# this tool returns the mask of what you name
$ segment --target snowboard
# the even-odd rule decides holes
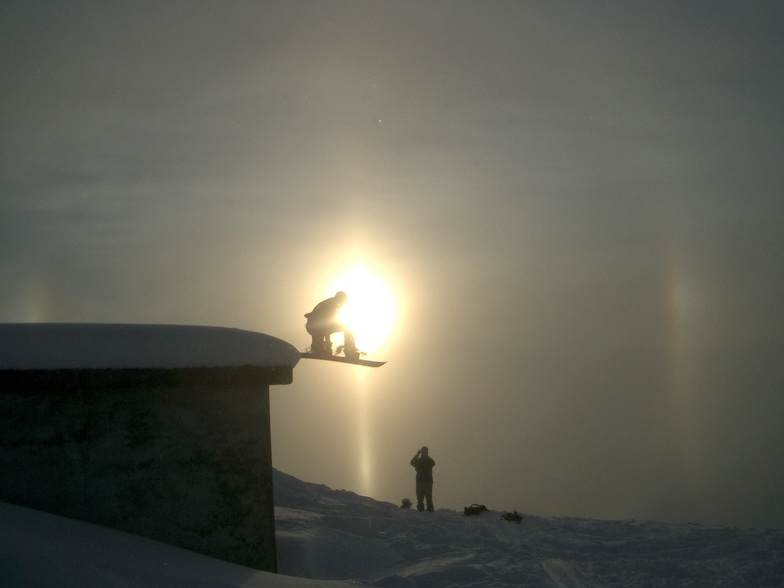
[[[323,356],[325,355],[318,355],[308,352],[300,352],[300,357],[308,359],[313,359],[338,362],[368,367],[379,367],[388,362],[385,361],[377,361],[361,359],[352,359],[337,355]]]

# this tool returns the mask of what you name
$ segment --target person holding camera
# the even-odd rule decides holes
[[[432,495],[433,483],[433,476],[432,472],[435,462],[429,455],[427,446],[423,446],[412,459],[410,463],[416,470],[416,486],[417,510],[420,512],[424,511],[426,499],[428,512],[434,512]]]

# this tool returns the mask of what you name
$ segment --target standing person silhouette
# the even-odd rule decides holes
[[[435,465],[435,461],[430,457],[426,446],[423,446],[412,459],[410,463],[416,470],[416,483],[417,511],[422,512],[425,508],[424,503],[426,499],[427,503],[427,509],[429,513],[434,511],[432,495],[433,483],[432,469]]]
[[[331,333],[341,332],[344,334],[344,356],[351,359],[358,359],[360,354],[356,346],[354,334],[352,330],[338,319],[339,310],[349,301],[346,292],[338,291],[334,297],[322,301],[316,305],[312,311],[303,315],[307,318],[306,329],[312,337],[312,343],[311,350],[313,354],[328,357],[332,355]]]

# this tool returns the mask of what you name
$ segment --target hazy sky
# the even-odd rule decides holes
[[[424,443],[435,460],[435,507],[461,508],[473,502],[536,514],[783,527],[784,515],[784,7],[780,2],[154,2],[17,2],[0,6],[0,321],[184,323],[236,327],[273,334],[303,349],[309,344],[301,315],[333,292],[341,273],[359,263],[384,280],[396,297],[396,330],[371,356],[390,361],[377,371],[304,360],[296,367],[293,385],[272,388],[274,466],[301,478],[395,502],[414,497],[414,472],[407,462]]]

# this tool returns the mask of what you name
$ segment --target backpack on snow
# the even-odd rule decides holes
[[[516,509],[512,512],[508,512],[504,514],[501,518],[505,520],[510,522],[514,522],[519,524],[522,520],[523,516],[516,511]]]
[[[486,506],[474,503],[470,506],[464,508],[464,516],[468,516],[477,515],[481,514],[482,512],[489,511]]]

